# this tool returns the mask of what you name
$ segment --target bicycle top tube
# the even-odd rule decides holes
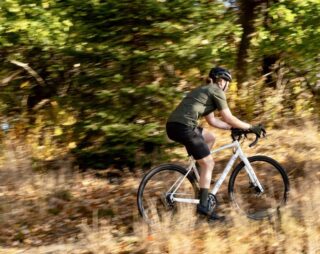
[[[213,154],[226,149],[233,148],[238,148],[239,150],[240,146],[240,145],[238,141],[236,140],[231,143],[226,145],[224,145],[216,149],[210,151],[210,154]],[[189,156],[189,160],[193,161],[196,160],[192,157],[194,156]]]
[[[230,144],[224,145],[216,149],[210,151],[210,155],[211,154],[227,149],[232,148],[239,148],[240,146],[239,142],[238,141],[234,141]]]

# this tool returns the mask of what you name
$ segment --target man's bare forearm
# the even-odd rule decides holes
[[[215,118],[213,122],[212,120],[212,123],[209,122],[210,125],[217,128],[226,130],[230,130],[231,128],[231,126],[227,123],[219,119]]]
[[[250,129],[251,127],[251,125],[247,123],[240,120],[234,116],[233,116],[229,118],[227,122],[230,125],[235,128],[246,129]]]

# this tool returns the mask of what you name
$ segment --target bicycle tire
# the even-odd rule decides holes
[[[172,216],[177,210],[177,203],[169,203],[167,199],[167,190],[180,176],[184,176],[187,172],[185,168],[179,165],[173,164],[167,163],[169,164],[163,164],[154,168],[144,176],[139,186],[137,194],[137,203],[139,212],[143,219],[148,223],[154,222],[158,220],[162,221],[165,217]],[[179,187],[178,191],[181,189],[188,191],[192,198],[196,198],[198,191],[197,181],[193,173],[191,171],[183,182],[182,186]],[[183,207],[185,204],[179,203],[179,206]],[[160,176],[164,176],[162,181]],[[162,184],[164,186],[162,190],[161,188]]]
[[[235,168],[230,177],[228,189],[230,201],[250,219],[259,220],[270,217],[278,212],[281,206],[285,205],[288,199],[289,185],[289,180],[285,169],[276,161],[270,157],[258,155],[258,156],[249,157],[248,159],[265,191],[262,195],[260,191],[250,183],[249,177],[246,171],[244,162],[240,162]],[[249,181],[248,185],[245,181]]]

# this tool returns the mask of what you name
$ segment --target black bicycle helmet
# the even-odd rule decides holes
[[[209,77],[213,79],[214,80],[219,79],[217,78],[221,78],[225,80],[230,82],[232,81],[232,77],[229,71],[226,69],[219,67],[215,67],[210,70]]]

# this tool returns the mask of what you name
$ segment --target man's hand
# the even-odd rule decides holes
[[[255,134],[260,138],[262,133],[263,137],[264,136],[266,135],[266,131],[264,127],[260,124],[258,125],[252,126],[249,130]]]

